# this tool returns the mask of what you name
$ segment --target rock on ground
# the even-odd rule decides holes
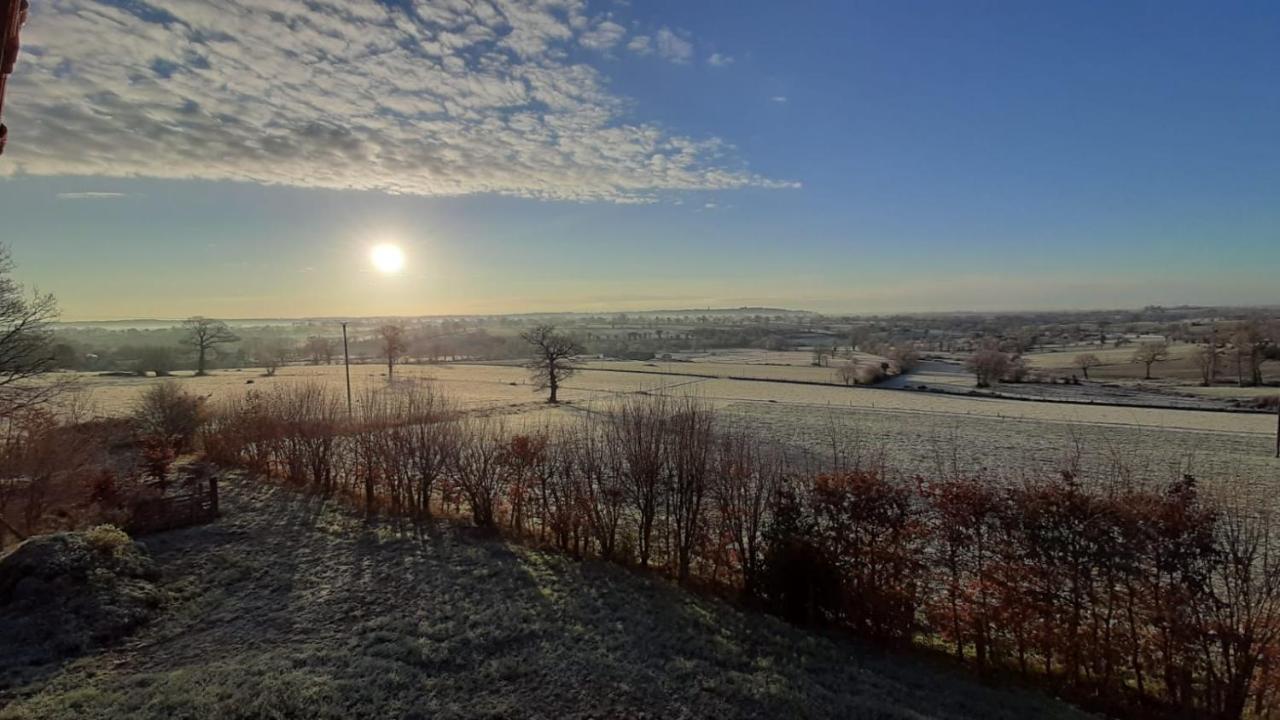
[[[159,574],[142,545],[131,541],[127,534],[108,525],[81,532],[66,532],[35,537],[25,541],[0,558],[0,658],[2,667],[31,666],[53,661],[119,640],[157,614],[164,594],[156,584]]]

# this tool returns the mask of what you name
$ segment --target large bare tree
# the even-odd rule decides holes
[[[60,387],[55,383],[31,382],[39,375],[52,368],[54,357],[51,344],[52,334],[52,323],[58,315],[56,300],[52,295],[27,290],[10,276],[14,266],[8,248],[0,244],[0,417],[6,417],[14,412],[47,401]]]
[[[581,345],[571,336],[558,333],[553,325],[540,325],[520,335],[530,346],[533,355],[526,366],[529,370],[537,388],[549,390],[548,403],[558,403],[557,391],[562,382],[576,372],[577,368],[574,358],[583,352]]]
[[[1010,359],[1007,354],[993,347],[989,347],[976,351],[966,362],[965,367],[975,375],[976,386],[980,388],[990,387],[992,383],[998,382],[1003,378],[1010,368]]]
[[[1263,381],[1261,367],[1266,358],[1265,354],[1268,344],[1262,324],[1255,317],[1241,323],[1231,337],[1232,355],[1237,372],[1238,384],[1242,387],[1249,385],[1254,386],[1261,385]]]
[[[1170,357],[1169,345],[1166,341],[1150,341],[1141,343],[1134,353],[1133,361],[1145,365],[1144,379],[1151,379],[1151,368],[1154,363],[1164,361]]]
[[[1097,355],[1090,353],[1084,353],[1077,355],[1074,359],[1074,363],[1082,372],[1085,379],[1089,380],[1089,372],[1090,368],[1102,365],[1102,362]]]
[[[1200,373],[1202,386],[1211,386],[1216,378],[1216,371],[1218,350],[1213,340],[1195,349],[1192,356]]]
[[[182,322],[188,336],[182,341],[197,352],[197,377],[206,375],[206,360],[208,352],[218,345],[236,342],[241,340],[224,321],[199,316],[194,316]]]
[[[385,324],[378,329],[381,345],[381,351],[387,362],[387,372],[388,382],[393,381],[393,370],[395,362],[407,351],[408,343],[404,326],[400,324]]]

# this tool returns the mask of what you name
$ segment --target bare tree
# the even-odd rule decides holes
[[[1207,386],[1211,385],[1215,378],[1217,357],[1218,351],[1213,342],[1210,342],[1197,348],[1193,355],[1193,358],[1201,375],[1201,386]]]
[[[1074,359],[1074,365],[1081,369],[1084,377],[1087,381],[1089,378],[1089,368],[1096,367],[1102,365],[1102,362],[1097,355],[1090,353],[1083,353],[1078,355]]]
[[[672,434],[666,447],[669,457],[667,464],[669,471],[668,515],[672,520],[676,550],[677,576],[680,582],[688,582],[697,544],[702,536],[702,525],[710,477],[713,471],[713,452],[715,448],[714,412],[694,399],[684,399],[668,419],[668,431]]]
[[[1258,674],[1264,671],[1272,648],[1280,636],[1280,559],[1276,554],[1272,518],[1249,512],[1225,512],[1217,526],[1220,557],[1214,562],[1211,589],[1213,601],[1205,604],[1203,623],[1213,629],[1214,642],[1205,642],[1207,654],[1219,687],[1215,694],[1217,716],[1225,718],[1245,718],[1251,688]]]
[[[58,388],[57,384],[27,382],[52,368],[54,357],[51,346],[52,332],[51,324],[58,314],[56,301],[51,294],[29,293],[9,276],[14,266],[7,247],[0,245],[0,417],[7,417],[18,410],[47,401]]]
[[[145,438],[155,439],[178,452],[188,451],[206,415],[204,400],[184,390],[173,380],[150,386],[134,404],[132,418],[139,433]]]
[[[901,344],[893,347],[886,356],[899,374],[909,373],[919,365],[920,357],[919,352],[913,347],[909,345]]]
[[[988,348],[976,351],[966,362],[966,368],[975,375],[977,387],[984,388],[1001,379],[1009,368],[1010,362],[1009,357],[1006,353],[994,348]]]
[[[859,367],[856,361],[850,361],[839,366],[836,371],[836,378],[843,384],[847,386],[851,386],[858,383],[858,373]]]
[[[582,419],[575,431],[577,439],[572,448],[576,475],[580,480],[584,506],[588,519],[588,529],[598,546],[600,554],[605,560],[615,560],[619,533],[627,513],[628,477],[624,470],[623,459],[610,439],[617,433],[605,434],[597,424],[595,418],[588,416]]]
[[[1262,385],[1261,365],[1265,359],[1264,355],[1267,345],[1267,341],[1263,333],[1261,324],[1256,320],[1248,320],[1240,325],[1232,336],[1232,357],[1237,370],[1238,385]]]
[[[450,467],[454,467],[459,440],[459,427],[452,419],[454,411],[444,396],[428,386],[419,386],[408,392],[406,408],[411,422],[406,429],[410,442],[410,466],[417,485],[416,511],[422,516],[431,517],[430,501],[435,487]]]
[[[1144,379],[1151,379],[1151,366],[1155,363],[1169,359],[1169,344],[1165,341],[1147,341],[1140,344],[1133,354],[1133,361],[1145,365]]]
[[[476,525],[482,528],[493,528],[497,526],[499,504],[507,484],[509,472],[504,463],[507,452],[505,428],[486,419],[467,421],[458,432],[456,446],[452,451],[453,477],[466,498]]]
[[[754,599],[758,590],[757,583],[762,570],[766,528],[770,505],[781,484],[786,465],[781,452],[765,447],[750,433],[739,430],[727,433],[721,437],[716,455],[716,469],[712,483],[712,493],[722,534],[728,537],[738,555],[744,595]]]
[[[652,553],[652,540],[653,530],[665,493],[663,479],[666,467],[665,443],[667,438],[668,399],[659,397],[626,400],[611,414],[607,428],[608,454],[623,461],[622,472],[625,478],[627,493],[635,513],[640,567],[647,567]]]
[[[290,351],[283,343],[278,342],[274,342],[266,345],[263,349],[259,362],[263,367],[267,376],[274,376],[278,368],[283,364],[288,362]]]
[[[317,365],[322,364],[328,365],[332,363],[333,356],[336,351],[336,345],[333,338],[318,336],[309,337],[304,346],[304,349],[312,365]]]
[[[400,324],[388,324],[380,327],[378,332],[381,340],[381,351],[387,362],[387,374],[389,383],[393,378],[393,370],[394,364],[407,350],[407,340],[404,326]]]
[[[526,365],[537,388],[549,390],[548,403],[558,403],[557,392],[561,383],[576,372],[575,357],[583,352],[581,345],[572,337],[557,333],[553,325],[540,325],[520,335],[531,347],[532,357]]]
[[[187,337],[183,340],[184,344],[191,346],[197,352],[197,377],[206,375],[206,360],[208,352],[218,345],[236,342],[241,340],[229,327],[224,321],[198,316],[194,316],[184,321],[183,326],[187,332]]]

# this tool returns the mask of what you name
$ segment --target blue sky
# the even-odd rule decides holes
[[[1280,6],[1274,3],[630,2],[486,0],[482,3],[265,0],[232,2],[51,0],[37,4],[6,107],[11,149],[0,163],[0,239],[11,245],[23,279],[58,294],[68,319],[207,315],[241,317],[601,310],[757,304],[853,312],[1139,306],[1151,303],[1275,304],[1280,293]],[[404,246],[410,264],[400,276],[378,276],[365,259],[377,241]]]

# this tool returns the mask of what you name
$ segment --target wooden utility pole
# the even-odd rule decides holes
[[[342,322],[344,357],[344,362],[346,381],[346,391],[349,417],[353,415],[352,396],[351,389],[349,352],[347,328],[348,323],[345,321]]]
[[[1212,385],[1216,381],[1217,371],[1218,350],[1217,333],[1216,324],[1211,327],[1210,346],[1211,353],[1210,358],[1209,380],[1208,385]]]
[[[1277,396],[1277,401],[1276,405],[1277,409],[1277,420],[1276,443],[1275,457],[1280,459],[1280,396]]]

